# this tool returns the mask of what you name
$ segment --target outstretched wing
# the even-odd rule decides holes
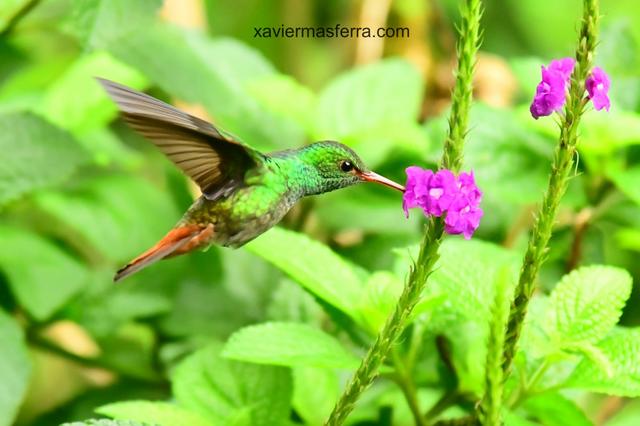
[[[247,170],[256,166],[261,154],[222,133],[211,124],[207,122],[177,109],[155,98],[120,84],[101,78],[97,79],[120,108],[122,117],[136,131],[151,141],[188,176],[197,183],[207,198],[217,198],[221,193],[243,184],[243,176]]]

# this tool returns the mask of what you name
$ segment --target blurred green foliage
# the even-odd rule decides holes
[[[330,26],[358,21],[363,1],[200,0],[206,24],[202,30],[185,29],[158,16],[161,0],[5,0],[0,3],[0,360],[0,425],[53,425],[102,416],[112,418],[81,423],[99,425],[261,425],[322,424],[345,381],[395,304],[422,228],[417,213],[404,220],[398,194],[365,185],[305,200],[276,228],[238,251],[217,248],[160,263],[116,286],[111,281],[114,270],[161,238],[193,200],[187,181],[160,153],[116,119],[116,109],[92,77],[106,77],[170,101],[202,106],[213,122],[255,147],[265,151],[295,147],[326,137],[351,145],[377,171],[402,182],[406,166],[435,167],[446,131],[446,108],[458,0],[393,0],[386,23],[412,28],[412,40],[388,40],[382,57],[365,66],[353,66],[357,39],[253,39],[253,26],[286,25]],[[618,412],[607,412],[612,400],[599,394],[640,397],[640,305],[633,284],[640,276],[640,13],[633,0],[602,1],[603,26],[597,61],[612,76],[613,109],[609,114],[588,112],[581,128],[578,165],[563,204],[517,363],[515,377],[509,384],[507,424],[520,425],[632,425],[640,421],[638,400],[623,401]],[[474,242],[449,238],[442,247],[442,257],[396,353],[415,381],[418,402],[433,420],[459,417],[470,412],[483,389],[486,343],[496,282],[504,271],[516,275],[531,223],[531,213],[545,186],[557,130],[552,120],[533,121],[527,105],[539,78],[539,67],[550,58],[572,54],[580,1],[499,0],[487,3],[483,22],[485,38],[478,73],[497,77],[477,81],[479,101],[473,106],[465,169],[473,169],[484,194],[485,217]],[[374,387],[367,392],[349,421],[358,425],[413,424],[391,361]],[[503,99],[499,107],[481,95],[488,91]],[[408,44],[422,52],[427,61],[414,61]],[[514,88],[504,89],[497,80],[514,80]]]

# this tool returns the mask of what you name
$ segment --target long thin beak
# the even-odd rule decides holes
[[[370,171],[368,172],[364,172],[360,173],[360,177],[365,181],[378,183],[403,192],[405,191],[405,187],[389,179],[374,172]]]

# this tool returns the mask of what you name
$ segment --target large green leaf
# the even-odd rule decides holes
[[[624,194],[637,204],[640,205],[640,166],[638,166],[623,170],[610,171],[609,176],[618,188]]]
[[[37,320],[45,320],[58,310],[73,296],[88,283],[89,273],[85,266],[50,241],[29,231],[2,225],[0,229],[0,268],[7,278],[11,289],[20,304]]]
[[[625,303],[631,292],[632,280],[628,272],[622,269],[608,266],[588,266],[573,271],[562,279],[551,293],[551,318],[546,324],[551,335],[557,336],[560,345],[567,346],[579,343],[596,343],[606,336],[618,321]]]
[[[180,405],[206,417],[215,424],[220,424],[233,421],[254,426],[264,426],[279,425],[289,418],[292,387],[290,371],[282,367],[264,366],[228,360],[220,357],[220,347],[217,343],[211,345],[192,354],[177,366],[172,375],[173,394]]]
[[[605,372],[598,363],[589,358],[584,358],[578,365],[566,382],[564,386],[583,389],[589,391],[621,396],[636,397],[640,396],[640,328],[633,328],[615,327],[608,336],[597,345],[611,364],[612,372]]]
[[[13,113],[0,116],[0,150],[3,154],[3,163],[0,169],[0,206],[25,194],[41,188],[54,186],[68,179],[78,166],[87,160],[86,153],[67,133],[53,126],[40,118],[28,113]]]
[[[197,413],[191,412],[174,404],[164,402],[146,401],[141,400],[139,401],[129,401],[112,403],[98,408],[95,412],[120,420],[127,420],[137,422],[141,422],[164,426],[215,426],[215,423],[209,421],[205,418]]]
[[[310,425],[321,425],[328,417],[340,394],[340,385],[338,376],[335,371],[311,367],[297,367],[293,369],[294,386],[293,399],[292,403],[297,413]]]
[[[0,422],[0,426],[7,426],[11,425],[26,392],[31,369],[29,357],[22,330],[16,322],[9,316],[5,312],[0,310],[0,340],[2,343],[2,349],[0,352],[0,377],[2,377],[2,385],[0,388]]]
[[[3,30],[10,21],[28,2],[28,0],[4,0],[0,5],[0,31]]]
[[[73,7],[69,21],[69,28],[83,43],[88,49],[102,48],[107,47],[123,39],[136,37],[140,29],[151,24],[158,8],[162,5],[162,0],[140,0],[132,2],[127,0],[80,0],[72,3]]]
[[[363,291],[363,284],[354,267],[326,246],[302,234],[278,228],[273,229],[245,246],[248,250],[273,264],[285,272],[306,289],[321,299],[340,309],[346,313],[357,318],[356,309]]]
[[[372,165],[381,160],[402,134],[396,129],[408,127],[418,119],[423,86],[419,72],[407,61],[396,59],[390,59],[352,70],[340,75],[327,86],[320,95],[316,120],[316,138],[340,140],[354,146]]]
[[[201,34],[167,26],[155,25],[112,46],[111,51],[118,58],[141,71],[153,81],[172,95],[189,102],[202,104],[213,117],[214,122],[257,148],[266,149],[299,145],[304,139],[304,131],[294,120],[272,113],[253,97],[248,86],[254,84],[256,80],[276,75],[275,69],[256,51],[241,43],[228,39],[210,39]]]
[[[34,197],[36,213],[44,216],[43,227],[66,241],[89,258],[104,258],[118,262],[127,261],[152,245],[170,229],[179,218],[179,213],[173,200],[168,193],[138,177],[113,174],[82,181],[77,187],[65,192],[43,192]]]
[[[348,352],[335,338],[316,328],[306,324],[287,322],[271,322],[243,328],[230,337],[222,353],[224,357],[248,362],[286,366],[320,367],[325,368],[356,368],[359,363],[358,358]]]
[[[104,126],[116,116],[117,108],[94,77],[101,77],[111,79],[134,88],[140,89],[146,84],[146,80],[140,73],[115,59],[106,52],[102,51],[89,54],[78,59],[57,79],[48,87],[44,96],[38,107],[38,111],[50,121],[60,127],[78,134]]]

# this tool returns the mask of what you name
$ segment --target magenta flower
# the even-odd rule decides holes
[[[530,111],[533,117],[537,119],[542,116],[547,116],[552,114],[553,112],[561,110],[565,103],[568,85],[575,63],[574,59],[570,58],[565,58],[552,61],[548,68],[542,67],[542,81],[538,84],[534,98],[530,107]]]
[[[588,97],[593,103],[595,109],[598,110],[605,109],[609,112],[610,106],[610,100],[608,96],[608,92],[610,87],[610,80],[607,74],[599,67],[594,67],[591,73],[585,83],[586,89],[588,93]]]
[[[407,177],[406,189],[403,199],[403,208],[408,218],[408,208],[420,207],[425,215],[439,217],[446,213],[445,222],[445,231],[450,234],[463,234],[466,239],[470,238],[479,225],[483,212],[479,205],[483,194],[476,185],[473,173],[462,173],[457,177],[449,170],[440,170],[434,174],[431,170],[427,170],[413,166],[406,169]]]
[[[552,60],[549,66],[549,69],[555,71],[559,72],[563,77],[568,84],[572,73],[575,66],[575,59],[568,57],[560,59]]]
[[[476,205],[470,204],[460,197],[453,202],[448,211],[445,220],[445,231],[450,234],[463,234],[465,239],[470,239],[474,232],[480,224],[480,220],[483,215],[483,210]]]
[[[429,182],[428,189],[428,195],[426,198],[426,203],[422,206],[426,213],[437,217],[441,216],[451,203],[455,197],[457,184],[455,175],[449,170],[444,169],[438,171]]]
[[[406,169],[407,179],[405,187],[405,191],[403,197],[403,209],[407,218],[409,217],[408,208],[423,207],[426,205],[426,198],[428,195],[429,190],[428,186],[434,174],[431,170],[425,170],[416,166],[411,166]]]

